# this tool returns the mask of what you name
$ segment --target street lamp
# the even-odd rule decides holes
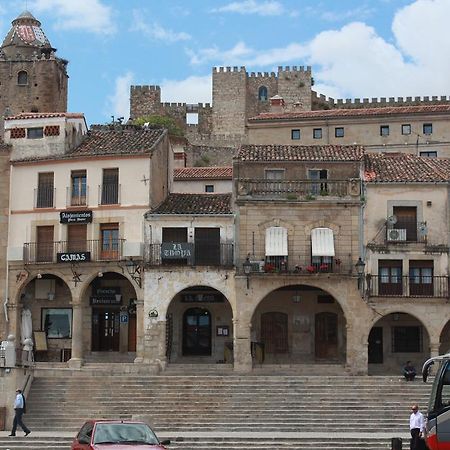
[[[360,256],[356,264],[355,265],[357,271],[358,277],[358,287],[361,291],[363,287],[364,274],[365,264],[361,257]]]
[[[248,256],[243,264],[243,271],[247,278],[247,289],[249,289],[249,276],[252,270],[252,265],[249,259],[249,257]]]

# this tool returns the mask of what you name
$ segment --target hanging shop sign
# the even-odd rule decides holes
[[[191,258],[192,254],[192,243],[166,243],[161,243],[161,257],[164,259],[180,259]]]
[[[57,253],[57,262],[60,263],[72,263],[87,262],[91,261],[91,253],[89,252],[63,252],[61,253]]]
[[[65,224],[83,224],[92,223],[93,216],[92,211],[88,210],[82,211],[66,211],[60,212],[60,223]]]
[[[122,302],[122,296],[120,292],[120,287],[112,287],[110,288],[99,288],[95,289],[94,293],[90,298],[90,305],[120,305]]]

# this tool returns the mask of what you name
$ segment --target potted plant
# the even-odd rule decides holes
[[[312,274],[313,273],[317,272],[316,271],[315,267],[312,265],[310,265],[306,267],[307,272]]]
[[[329,267],[328,264],[323,263],[321,264],[320,264],[319,268],[320,272],[328,272]]]
[[[264,271],[270,273],[271,273],[275,271],[275,267],[274,264],[268,263],[266,263],[264,267]]]

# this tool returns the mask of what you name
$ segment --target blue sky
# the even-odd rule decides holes
[[[317,92],[336,98],[450,95],[450,39],[447,31],[450,14],[450,0],[158,0],[0,0],[0,32],[3,37],[10,28],[10,22],[27,7],[42,23],[42,27],[53,46],[58,47],[58,55],[69,60],[69,111],[84,112],[89,124],[109,122],[112,116],[127,116],[129,112],[129,84],[156,84],[161,86],[163,100],[194,103],[211,101],[211,71],[213,66],[246,66],[248,72],[274,71],[278,66],[311,65]]]

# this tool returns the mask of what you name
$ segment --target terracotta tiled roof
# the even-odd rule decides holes
[[[362,146],[354,145],[348,146],[334,145],[312,146],[297,146],[275,145],[242,145],[235,159],[246,161],[360,161],[365,151]]]
[[[207,215],[227,215],[232,214],[231,203],[231,194],[177,194],[169,194],[165,201],[157,207],[149,211],[149,214],[172,214]]]
[[[150,153],[154,147],[163,137],[166,133],[165,129],[127,128],[120,130],[91,130],[80,145],[67,154],[68,156],[73,157],[102,155],[119,154],[135,154]]]
[[[232,167],[186,167],[184,168],[178,168],[174,169],[174,180],[178,181],[185,180],[208,179],[232,179]]]
[[[54,118],[60,117],[73,118],[79,118],[84,119],[84,115],[85,114],[81,113],[54,112],[56,113],[21,113],[16,115],[4,117],[6,121],[11,120],[31,119]]]
[[[389,116],[415,114],[450,113],[450,105],[425,105],[423,106],[382,107],[378,108],[361,108],[341,109],[321,110],[307,111],[262,113],[257,116],[250,118],[249,121],[254,122],[268,120],[287,120],[310,119],[331,118],[363,116]]]
[[[450,180],[450,159],[422,157],[409,154],[400,153],[396,154],[387,154],[367,153],[364,158],[364,180],[367,182],[396,182],[400,183],[411,182],[446,182]]]

